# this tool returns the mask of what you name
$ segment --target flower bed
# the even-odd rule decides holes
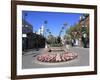
[[[78,53],[67,52],[65,52],[60,54],[58,53],[55,54],[54,52],[54,54],[48,53],[41,54],[36,57],[38,61],[45,62],[51,62],[49,63],[54,62],[52,63],[59,62],[63,62],[75,59],[78,55],[76,54]]]

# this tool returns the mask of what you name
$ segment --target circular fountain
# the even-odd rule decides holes
[[[78,54],[73,52],[67,51],[66,51],[62,48],[51,48],[50,51],[49,51],[45,53],[40,54],[36,56],[37,61],[43,62],[46,63],[53,63],[66,62],[70,60],[71,60],[75,59],[78,55]]]

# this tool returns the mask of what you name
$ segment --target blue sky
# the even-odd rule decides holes
[[[64,31],[67,29],[68,29],[68,27],[75,24],[79,21],[80,17],[82,14],[80,13],[68,13],[54,12],[43,12],[29,11],[23,11],[22,14],[22,18],[23,18],[33,26],[33,30],[35,31],[39,31],[38,30],[43,24],[44,26],[44,21],[47,21],[47,25],[46,28],[50,29],[51,33],[56,36],[58,36],[62,26],[63,26],[63,24],[67,22],[68,25],[66,27]],[[62,36],[64,33],[63,31]],[[26,16],[24,15],[27,14]]]

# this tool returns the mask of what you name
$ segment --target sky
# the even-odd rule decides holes
[[[33,11],[22,11],[22,18],[24,19],[33,26],[33,31],[38,31],[43,24],[45,28],[46,27],[46,28],[50,30],[50,31],[54,36],[58,36],[61,29],[64,23],[67,23],[67,26],[65,28],[63,33],[61,34],[64,35],[67,28],[68,29],[72,24],[72,26],[77,23],[78,23],[79,19],[80,21],[80,15],[81,17],[82,13],[68,13],[54,12],[41,12],[37,11],[39,12]],[[44,23],[44,21],[47,21],[47,25],[45,27]]]

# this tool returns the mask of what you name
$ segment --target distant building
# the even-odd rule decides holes
[[[44,34],[45,30],[43,24],[38,31],[37,35],[38,34],[44,36]]]
[[[23,18],[22,23],[22,50],[25,51],[29,49],[42,48],[46,47],[45,46],[45,39],[42,35],[38,34],[37,33],[33,31],[33,26],[25,20]]]
[[[79,20],[80,27],[82,27],[84,23],[84,27],[90,28],[89,27],[89,15],[84,16],[86,17],[80,16],[80,22]]]
[[[82,37],[86,37],[86,38],[85,42],[87,43],[85,43],[88,48],[89,46],[89,26],[90,28],[89,21],[89,14],[85,14],[85,15],[80,16],[80,21],[79,22],[81,29],[81,40],[82,38]],[[83,46],[82,41],[82,39],[80,43],[81,43],[81,46]]]
[[[32,45],[29,45],[32,43],[30,43],[28,34],[32,34],[33,32],[33,28],[31,24],[29,23],[24,19],[22,19],[22,50],[26,50],[30,48]]]
[[[33,28],[32,25],[25,20],[23,18],[22,23],[22,34],[26,34],[31,33],[33,32]]]

